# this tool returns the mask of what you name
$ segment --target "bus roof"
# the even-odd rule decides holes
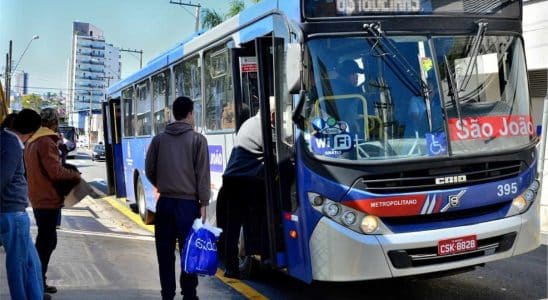
[[[277,10],[283,10],[293,18],[300,18],[300,1],[273,0],[264,0],[247,8],[235,16],[225,21],[219,25],[207,31],[201,31],[194,33],[170,49],[160,54],[148,62],[146,66],[118,82],[109,87],[107,91],[109,95],[119,94],[123,88],[140,80],[162,69],[186,56],[195,52],[208,45],[213,41],[217,41],[228,35],[235,33],[238,29],[246,26]],[[239,33],[237,42],[241,43],[254,38],[258,33],[272,31],[272,28],[261,28],[260,24],[257,24],[258,29]]]

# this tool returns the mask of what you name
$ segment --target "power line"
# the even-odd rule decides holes
[[[186,6],[195,7],[196,11],[195,18],[195,32],[197,32],[199,31],[200,21],[200,12],[201,6],[198,2],[198,4],[192,4],[192,2],[184,3],[180,0],[176,1],[170,0],[169,4],[176,4],[182,6]]]
[[[140,54],[140,68],[142,68],[142,60],[143,52],[142,48],[141,50],[126,49],[120,48],[119,51],[121,52],[138,53]]]

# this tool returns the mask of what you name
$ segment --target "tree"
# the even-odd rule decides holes
[[[229,18],[236,15],[240,12],[245,8],[245,2],[242,0],[232,0],[230,3],[229,10],[226,16],[228,18]]]
[[[223,22],[224,18],[217,12],[213,9],[204,9],[202,15],[202,28],[207,29],[213,28]]]
[[[231,0],[228,12],[224,17],[219,13],[212,9],[204,9],[202,15],[202,28],[207,29],[213,28],[221,23],[226,19],[236,15],[242,11],[245,7],[245,0]],[[258,3],[262,0],[247,0],[253,3]]]
[[[42,106],[43,99],[39,95],[33,94],[26,94],[28,95],[24,95],[21,99],[21,101],[23,108],[27,108],[32,109],[36,111],[40,111]]]

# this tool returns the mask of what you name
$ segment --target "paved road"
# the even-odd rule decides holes
[[[472,272],[432,279],[379,280],[365,282],[343,283],[315,283],[308,285],[290,278],[284,274],[264,271],[253,282],[245,281],[270,299],[384,299],[476,299],[506,299],[510,300],[523,299],[548,299],[547,286],[547,246],[543,245],[532,252],[506,260],[491,263]]]

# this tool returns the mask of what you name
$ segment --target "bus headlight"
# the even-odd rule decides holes
[[[308,199],[312,209],[320,213],[324,216],[337,223],[355,232],[362,234],[373,234],[377,235],[382,234],[386,234],[391,232],[382,222],[379,218],[373,215],[369,215],[364,212],[337,202],[317,193],[309,192],[308,195]]]
[[[323,197],[322,197],[318,195],[314,197],[313,196],[312,203],[315,206],[320,206],[322,205],[324,201]]]
[[[369,234],[373,233],[378,229],[379,225],[378,218],[372,215],[366,215],[362,220],[360,227],[363,232]]]
[[[340,209],[338,205],[334,203],[330,203],[325,206],[324,207],[325,212],[328,216],[333,217],[334,217],[339,214]]]
[[[350,211],[347,212],[343,214],[342,220],[345,225],[349,226],[354,224],[357,218],[355,213]]]
[[[512,209],[516,210],[518,212],[522,212],[527,206],[527,202],[523,196],[519,196],[515,198],[514,199],[512,202]]]
[[[540,182],[538,180],[534,180],[532,184],[528,187],[534,192],[538,192],[538,191],[540,187]]]
[[[523,213],[528,210],[528,209],[534,201],[536,199],[537,193],[540,187],[540,184],[538,180],[534,180],[528,188],[521,194],[513,199],[512,204],[506,216],[507,217],[517,215]]]

